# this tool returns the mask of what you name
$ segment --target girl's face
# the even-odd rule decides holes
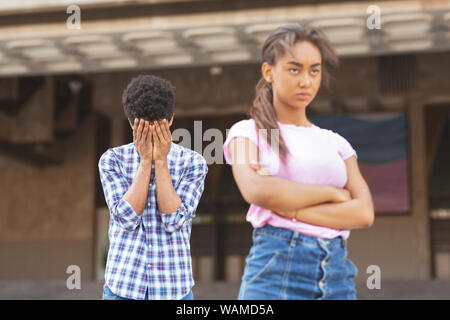
[[[320,87],[322,77],[321,54],[318,48],[308,41],[301,41],[294,44],[291,49],[295,57],[294,57],[287,51],[273,66],[265,62],[262,67],[263,77],[272,84],[274,99],[274,104],[292,108],[305,108],[315,97]]]

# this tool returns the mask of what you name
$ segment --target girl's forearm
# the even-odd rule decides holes
[[[337,191],[334,187],[323,185],[319,185],[303,184],[275,177],[268,176],[266,177],[258,177],[255,198],[252,203],[264,208],[275,211],[286,211],[309,207],[315,205],[337,201]]]
[[[233,175],[241,193],[246,202],[271,210],[292,210],[328,202],[337,202],[341,201],[342,195],[337,188],[329,186],[307,184],[303,184],[265,174],[269,172],[260,175],[259,171],[265,170],[255,170],[255,164],[258,168],[257,153],[257,146],[248,139],[239,137],[234,139],[230,143],[230,147],[233,165],[232,167]]]
[[[337,229],[357,229],[370,227],[373,223],[373,209],[362,199],[354,199],[346,202],[327,204],[322,204],[292,211],[282,212],[277,212],[279,215],[307,223],[330,228]]]

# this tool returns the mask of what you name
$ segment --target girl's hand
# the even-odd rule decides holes
[[[250,165],[251,167],[258,175],[263,176],[270,176],[270,173],[264,168],[259,165],[259,163],[255,162],[251,162]]]
[[[344,202],[352,200],[352,198],[350,192],[346,189],[344,189],[336,188],[336,196],[334,201],[332,202],[339,203]]]
[[[265,168],[261,167],[258,163],[255,162],[251,162],[250,165],[251,167],[258,175],[263,176],[271,176],[271,175]],[[295,219],[297,214],[296,210],[291,210],[293,211],[285,211],[287,212],[277,211],[279,212],[271,211],[274,213],[285,218],[291,219],[294,221],[298,221]]]

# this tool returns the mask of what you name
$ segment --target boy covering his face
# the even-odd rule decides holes
[[[135,299],[139,300],[154,299],[193,299],[191,290],[194,284],[190,248],[191,223],[204,188],[204,182],[208,169],[206,162],[202,155],[172,142],[170,129],[174,116],[174,104],[175,88],[166,80],[150,75],[142,75],[133,79],[124,91],[122,99],[125,114],[133,131],[133,142],[125,145],[108,149],[101,157],[98,165],[105,198],[110,212],[109,237],[110,245],[106,267],[103,299]]]

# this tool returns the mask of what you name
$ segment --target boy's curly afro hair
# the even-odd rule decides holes
[[[167,80],[151,75],[139,75],[131,80],[127,87],[124,91],[122,97],[122,103],[126,117],[133,123],[135,118],[138,118],[152,121],[164,119],[170,120],[174,112],[175,87]]]

